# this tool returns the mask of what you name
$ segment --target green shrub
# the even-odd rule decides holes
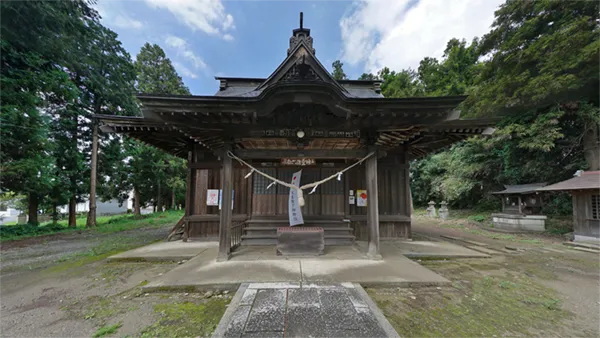
[[[472,215],[468,216],[468,219],[472,221],[474,221],[480,223],[485,221],[489,218],[487,216],[478,214],[479,215]]]

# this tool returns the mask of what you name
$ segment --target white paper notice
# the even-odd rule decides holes
[[[290,189],[288,202],[289,218],[290,226],[293,226],[304,223],[300,205],[299,206],[298,193],[296,189]],[[301,170],[293,174],[292,180],[291,184],[295,185],[297,187],[301,186],[300,185],[301,174],[302,172]]]
[[[207,200],[206,205],[209,206],[215,206],[219,205],[219,190],[217,189],[207,189]]]

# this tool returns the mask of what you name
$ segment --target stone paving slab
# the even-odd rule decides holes
[[[262,289],[251,289],[248,284],[242,284],[233,299],[212,337],[341,337],[399,337],[377,307],[360,286],[347,283],[323,284],[319,286],[314,285],[310,288],[293,288],[287,289],[281,282],[276,285]],[[352,301],[350,297],[359,297],[360,301]],[[252,305],[247,305],[252,297]]]
[[[208,254],[217,253],[218,247],[218,242],[192,242],[173,241],[171,242],[161,242],[155,243],[108,257],[108,260],[115,261],[125,261],[129,260],[140,261],[173,261],[188,260],[200,254],[204,253]]]

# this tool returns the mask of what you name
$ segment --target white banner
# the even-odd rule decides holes
[[[290,226],[294,226],[300,224],[304,224],[301,208],[299,204],[298,195],[298,191],[295,189],[290,189],[289,196],[288,204],[289,218]],[[300,182],[302,170],[301,170],[293,174],[292,180],[291,184],[295,185],[296,187],[300,187]]]

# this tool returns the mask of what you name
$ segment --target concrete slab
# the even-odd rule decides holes
[[[465,247],[447,242],[415,241],[390,241],[381,243],[381,253],[384,258],[387,256],[396,256],[400,254],[410,258],[437,258],[442,259],[465,258],[487,258],[491,257],[487,254],[469,249]],[[360,245],[366,246],[366,244],[360,243]]]
[[[415,262],[401,255],[399,256],[384,256],[384,260],[346,260],[332,261],[309,259],[304,259],[300,261],[302,272],[303,283],[308,282],[346,282],[359,283],[365,286],[392,286],[403,287],[421,285],[440,285],[449,284],[448,280]]]
[[[146,291],[182,290],[208,290],[215,289],[232,290],[242,283],[250,283],[249,289],[266,289],[271,288],[263,283],[267,282],[277,288],[295,289],[300,287],[300,282],[304,288],[317,287],[323,283],[341,283],[345,282],[360,283],[369,286],[391,286],[404,287],[416,285],[442,285],[450,283],[447,279],[401,255],[387,258],[379,261],[369,260],[356,260],[320,259],[316,258],[289,260],[237,261],[215,262],[216,252],[209,254],[202,254],[181,265],[152,281],[142,288]]]
[[[172,242],[159,242],[108,257],[108,260],[115,261],[173,261],[188,260],[210,249],[218,249],[218,242],[191,242],[174,241]]]
[[[216,262],[217,250],[216,248],[211,252],[207,251],[168,272],[144,286],[143,289],[147,291],[176,290],[209,290],[213,289],[224,290],[235,290],[240,283],[269,282],[301,282],[301,276],[300,264],[298,260],[239,261]]]

